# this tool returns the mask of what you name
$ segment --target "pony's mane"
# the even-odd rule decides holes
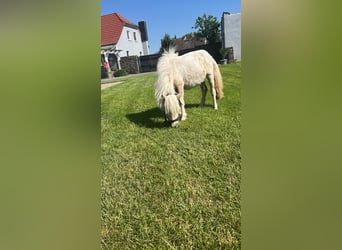
[[[165,114],[179,114],[181,112],[178,99],[176,95],[169,95],[165,97],[164,108]],[[170,117],[168,117],[172,119],[174,118]]]
[[[157,102],[160,108],[164,107],[163,106],[163,101],[162,99],[168,95],[172,94],[173,95],[176,93],[174,87],[173,83],[174,79],[173,80],[174,70],[174,60],[178,58],[178,53],[175,52],[175,48],[169,48],[169,50],[164,52],[160,58],[157,65],[157,70],[158,78],[155,85],[155,95],[157,99]]]

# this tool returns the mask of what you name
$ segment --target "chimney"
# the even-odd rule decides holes
[[[145,21],[142,21],[138,22],[138,24],[141,36],[143,51],[143,55],[148,55],[149,53],[148,35],[147,30],[146,23]]]
[[[139,23],[138,21],[139,28],[141,35],[142,42],[144,42],[148,41],[148,37],[146,23],[145,21],[140,21]]]

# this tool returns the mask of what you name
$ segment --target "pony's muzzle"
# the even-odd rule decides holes
[[[178,127],[179,123],[179,121],[173,121],[175,122],[171,122],[171,127],[174,128]]]

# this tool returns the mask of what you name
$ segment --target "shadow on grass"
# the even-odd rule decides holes
[[[135,123],[136,124],[141,127],[152,128],[169,128],[171,123],[165,122],[163,112],[158,108],[153,108],[138,113],[128,114],[126,116],[130,121]],[[199,104],[185,104],[185,109],[199,108]],[[205,104],[204,107],[211,107],[213,106],[209,104]]]
[[[128,114],[126,116],[130,121],[136,124],[141,127],[152,128],[169,128],[170,124],[169,123],[164,121],[164,115],[162,111],[158,108],[157,107],[155,108],[150,109],[138,113],[134,113]],[[197,104],[186,104],[185,108],[188,109],[197,108],[200,106]],[[212,107],[212,105],[206,104],[205,103],[204,107]]]
[[[200,108],[202,108],[198,105],[200,104],[185,104],[185,109]],[[206,104],[202,107],[214,107],[210,104]]]
[[[168,127],[166,123],[164,121],[164,116],[162,112],[158,107],[137,113],[135,113],[127,114],[126,117],[132,122],[138,125],[139,126],[149,128],[166,128]],[[160,119],[155,119],[157,118],[162,118]],[[157,120],[161,120],[162,121],[157,121]]]

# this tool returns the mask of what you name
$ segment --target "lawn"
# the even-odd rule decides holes
[[[241,165],[240,143],[241,113],[240,87],[241,73],[241,63],[219,65],[224,81],[224,98],[218,101],[218,110],[213,110],[210,92],[208,92],[205,108],[198,108],[201,92],[199,86],[185,92],[186,109],[188,116],[186,121],[182,121],[178,128],[172,129],[165,125],[163,114],[157,107],[154,95],[154,85],[156,78],[156,73],[120,79],[123,83],[102,91],[101,102],[101,159],[102,169],[101,192],[101,215],[102,219],[101,238],[101,249],[241,249],[241,216],[240,197]]]

